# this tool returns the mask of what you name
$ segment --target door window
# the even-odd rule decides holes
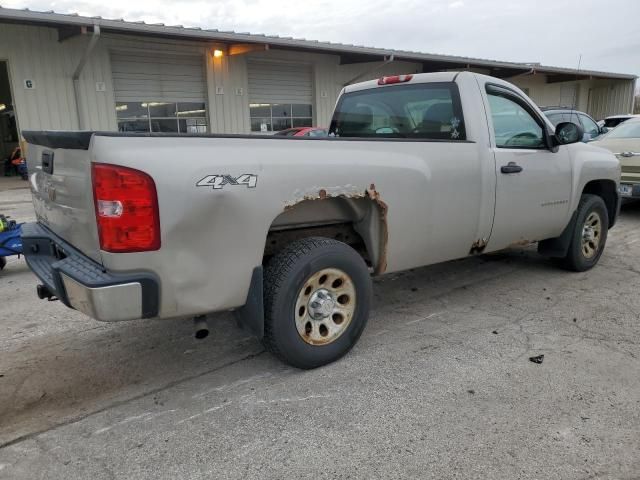
[[[599,127],[595,122],[585,115],[579,115],[584,131],[584,133],[589,135],[591,139],[599,135]]]
[[[493,91],[489,91],[488,96],[493,123],[496,145],[499,148],[546,148],[542,127],[530,113],[522,106],[507,95],[503,95]]]

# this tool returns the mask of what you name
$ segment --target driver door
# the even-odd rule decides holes
[[[542,240],[558,236],[565,227],[569,214],[572,184],[571,162],[566,145],[552,151],[548,145],[547,126],[539,113],[519,93],[504,86],[487,84],[484,92],[490,128],[491,145],[496,163],[496,200],[493,226],[487,250],[496,250],[513,245]]]

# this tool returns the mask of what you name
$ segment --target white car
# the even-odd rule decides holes
[[[604,120],[600,120],[598,123],[599,126],[603,126],[610,130],[616,127],[621,123],[625,122],[627,120],[632,118],[636,118],[640,117],[640,115],[636,114],[621,114],[619,115],[607,116]]]

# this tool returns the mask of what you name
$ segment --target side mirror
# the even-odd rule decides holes
[[[608,132],[609,130],[609,128],[605,126],[601,126],[599,132],[601,133],[599,134],[604,134]]]
[[[565,145],[575,143],[582,141],[584,134],[583,128],[575,123],[567,122],[562,122],[557,125],[555,133],[556,142],[560,145]]]

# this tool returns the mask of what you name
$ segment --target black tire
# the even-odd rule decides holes
[[[267,349],[283,361],[298,368],[305,369],[315,368],[332,362],[344,356],[355,344],[364,330],[368,319],[371,301],[372,289],[371,279],[367,266],[359,254],[349,246],[336,240],[320,237],[311,237],[292,242],[271,259],[265,268],[264,281],[265,327],[263,343]],[[341,334],[330,343],[322,345],[311,345],[303,339],[296,326],[296,303],[304,285],[312,276],[324,269],[338,269],[348,275],[355,289],[356,301],[353,315]]]
[[[607,238],[609,224],[608,213],[606,206],[602,198],[596,195],[590,194],[583,194],[578,206],[576,220],[569,249],[566,256],[560,260],[561,266],[566,269],[578,272],[589,270],[597,264],[601,256],[605,246]],[[587,219],[593,211],[599,215],[602,226],[600,230],[600,236],[595,255],[591,257],[587,257],[583,251],[583,230]]]
[[[4,268],[6,265],[6,258],[1,256],[0,257],[0,270],[4,269]]]

